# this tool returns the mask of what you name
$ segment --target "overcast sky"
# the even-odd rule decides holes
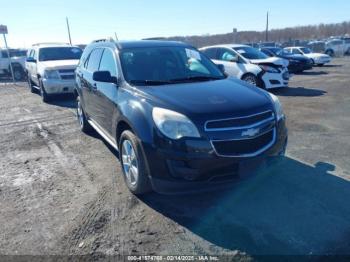
[[[231,32],[234,27],[240,31],[245,30],[264,30],[265,26],[266,12],[270,11],[270,28],[280,28],[291,26],[348,21],[350,20],[350,1],[346,0],[319,1],[313,0],[267,0],[263,1],[259,0],[240,1],[228,0],[202,0],[198,1],[192,0],[177,0],[173,1],[159,0],[91,0],[87,1],[75,0],[61,0],[57,1],[39,0],[0,0],[0,23],[8,26],[9,33],[8,38],[9,45],[13,47],[28,47],[35,42],[68,42],[65,17],[69,18],[71,29],[73,44],[88,43],[95,39],[113,36],[115,31],[120,39],[137,39],[158,36],[194,35],[224,33]],[[2,38],[0,46],[4,45]]]

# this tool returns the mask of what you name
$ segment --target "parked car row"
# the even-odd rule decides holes
[[[84,132],[96,131],[114,148],[118,151],[126,184],[133,194],[142,194],[152,190],[162,193],[186,192],[206,190],[228,185],[239,177],[241,164],[247,165],[251,162],[285,154],[288,138],[285,116],[278,98],[267,91],[268,89],[288,86],[290,76],[289,71],[298,72],[309,69],[315,64],[321,65],[330,61],[329,57],[312,55],[308,51],[298,47],[285,49],[270,47],[265,47],[260,50],[246,45],[220,45],[204,47],[199,50],[185,43],[153,40],[129,41],[97,40],[88,45],[83,52],[79,47],[66,44],[37,44],[28,50],[25,68],[28,76],[28,84],[32,92],[38,91],[46,103],[54,94],[67,93],[74,93],[77,98],[77,116],[80,129]],[[303,55],[294,53],[299,50]]]
[[[23,80],[25,77],[25,72],[24,67],[25,69],[26,50],[18,49],[0,49],[0,76],[12,77],[12,70],[13,72],[13,76],[15,80],[20,81],[18,80]],[[9,65],[12,65],[12,69],[11,71],[11,66]]]
[[[52,95],[66,93],[73,93],[75,86],[75,70],[83,51],[78,47],[65,44],[45,43],[47,44],[41,44],[33,45],[33,47],[28,50],[25,68],[26,67],[27,79],[31,92],[39,91],[44,102],[48,102],[52,97]]]

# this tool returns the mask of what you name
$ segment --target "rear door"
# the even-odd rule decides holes
[[[82,91],[84,99],[84,105],[85,113],[91,118],[96,121],[97,115],[97,111],[95,98],[94,94],[97,90],[97,83],[93,79],[93,73],[98,70],[103,51],[103,48],[97,48],[92,50],[85,64],[80,73],[82,75],[81,79],[82,85]]]
[[[117,106],[116,102],[118,97],[118,88],[116,83],[111,83],[97,82],[97,88],[92,95],[95,102],[96,120],[101,127],[110,134],[112,134],[112,123],[113,115]],[[111,76],[118,80],[119,73],[117,69],[116,59],[114,50],[109,48],[105,48],[103,53],[99,67],[98,71],[106,71],[110,72]]]

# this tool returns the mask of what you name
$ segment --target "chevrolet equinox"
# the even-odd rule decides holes
[[[214,188],[220,185],[227,185],[239,176],[239,167],[241,163],[271,156],[284,155],[287,143],[287,132],[283,110],[277,97],[240,80],[229,77],[225,74],[222,66],[217,66],[207,57],[196,49],[184,43],[165,41],[128,41],[96,40],[85,48],[76,71],[77,114],[81,131],[86,132],[93,128],[112,146],[118,151],[125,182],[132,193],[141,194],[153,190],[160,193],[180,193]]]

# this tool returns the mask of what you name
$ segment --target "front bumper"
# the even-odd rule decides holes
[[[74,93],[75,81],[74,79],[68,80],[62,80],[56,79],[58,80],[48,79],[43,79],[43,83],[45,90],[47,94],[57,94]]]
[[[232,184],[245,178],[250,174],[243,172],[245,166],[258,166],[262,163],[269,157],[283,155],[287,145],[287,129],[285,125],[285,119],[279,121],[276,127],[276,139],[274,144],[264,152],[254,157],[226,157],[218,156],[213,149],[209,141],[197,140],[190,140],[186,141],[186,147],[177,149],[175,144],[173,149],[164,149],[145,144],[143,145],[145,156],[147,160],[151,183],[155,191],[163,194],[184,193],[214,190],[219,188],[232,186]]]
[[[262,76],[262,80],[266,89],[270,89],[283,87],[287,87],[289,83],[289,80],[290,76],[288,70],[285,70],[280,73],[273,73],[265,72]]]
[[[320,59],[315,59],[315,64],[319,65],[323,65],[324,64],[329,63],[331,62],[331,58],[318,58]]]

